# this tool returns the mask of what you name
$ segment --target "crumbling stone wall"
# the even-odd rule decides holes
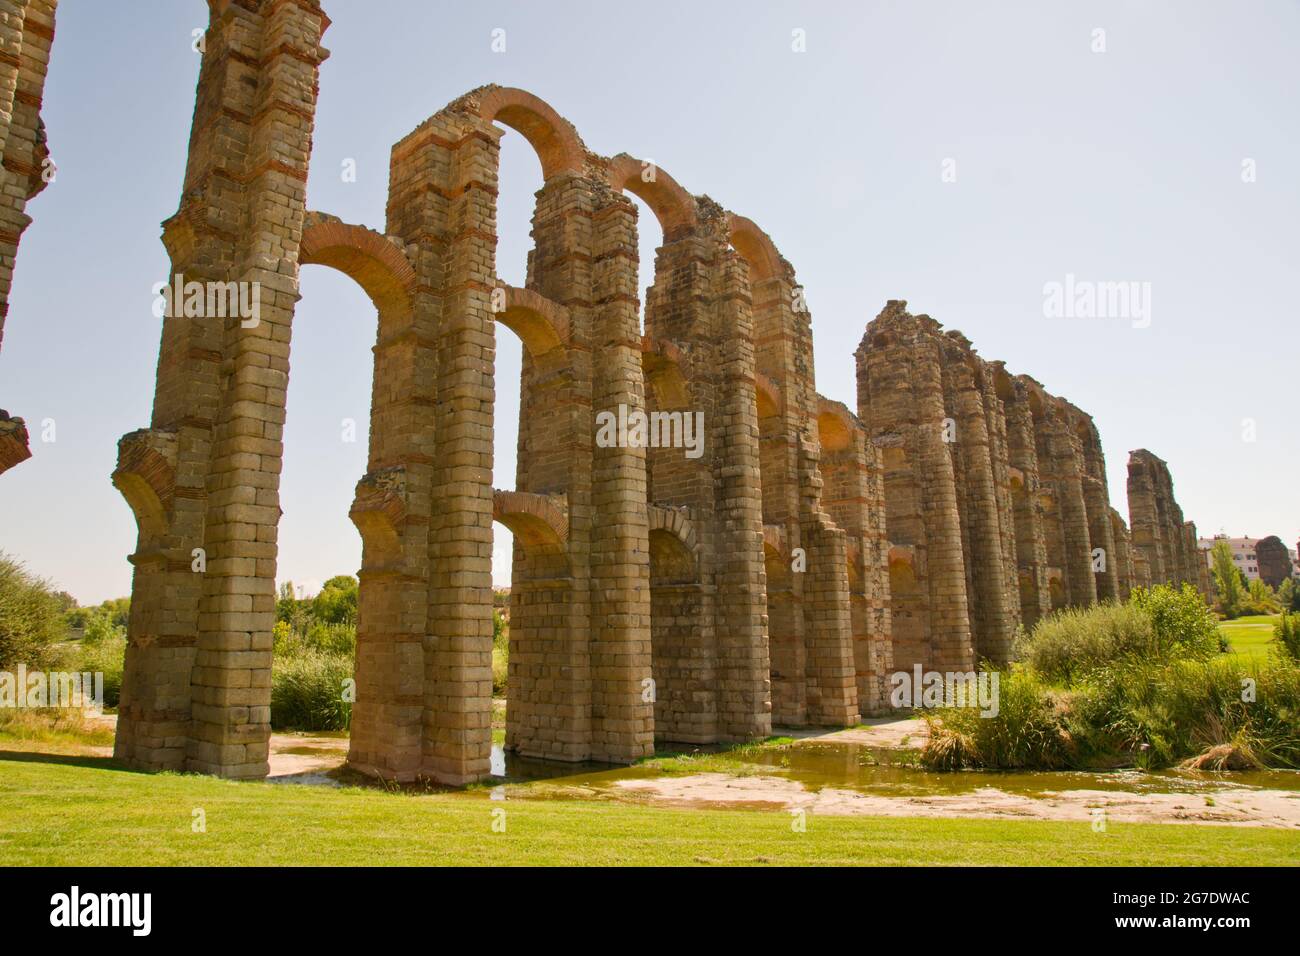
[[[884,468],[885,525],[891,546],[888,556],[894,667],[905,671],[918,664],[942,670],[967,671],[975,666],[974,628],[968,600],[961,517],[951,441],[945,441],[947,412],[943,379],[944,350],[939,324],[927,316],[910,316],[903,301],[894,301],[871,324],[856,354],[858,366],[858,414],[881,451]]]
[[[968,669],[976,659],[1006,662],[1017,626],[1030,626],[1054,609],[1126,597],[1143,579],[1125,523],[1110,505],[1101,439],[1090,416],[1027,376],[1010,376],[1002,363],[983,360],[960,332],[946,331],[931,317],[909,315],[904,302],[892,300],[869,326],[857,353],[859,415],[883,456],[894,665],[905,669],[917,663],[937,669]]]
[[[1208,567],[1197,546],[1197,536],[1194,523],[1186,521],[1174,495],[1173,482],[1167,463],[1146,449],[1139,449],[1129,453],[1127,486],[1133,550],[1141,556],[1143,568],[1138,574],[1141,585],[1191,583],[1205,594],[1209,593]]]
[[[1292,574],[1291,556],[1288,548],[1277,535],[1272,535],[1261,539],[1256,544],[1255,549],[1260,578],[1271,587],[1278,587],[1281,582]]]
[[[17,252],[21,237],[32,219],[25,213],[27,203],[45,188],[54,176],[40,113],[50,51],[54,37],[57,0],[0,0],[0,342],[2,346]],[[0,408],[0,473],[30,457],[28,432],[23,420]]]

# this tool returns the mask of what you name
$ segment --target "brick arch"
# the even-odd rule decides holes
[[[691,392],[684,371],[685,357],[679,348],[670,341],[643,336],[641,344],[643,369],[646,383],[653,391],[659,410],[681,409],[688,406],[691,401]]]
[[[854,433],[860,426],[843,403],[819,397],[819,406],[817,418],[817,426],[822,449],[829,451],[838,451],[848,448],[852,443]]]
[[[567,507],[557,497],[524,492],[493,489],[493,519],[508,528],[525,548],[542,548],[563,551],[567,544],[568,536]]]
[[[780,387],[772,378],[760,372],[755,372],[755,388],[757,403],[757,411],[759,419],[778,414],[781,404]]]
[[[652,504],[648,510],[648,524],[650,532],[661,531],[677,539],[686,550],[694,557],[698,550],[698,542],[693,523],[685,509]]]
[[[765,554],[775,558],[785,558],[789,553],[786,530],[783,525],[771,524],[763,524],[763,540]]]
[[[173,463],[176,455],[176,436],[174,432],[155,432],[143,430],[126,435],[119,443],[119,460],[110,480],[123,496],[135,516],[139,530],[145,535],[157,537],[165,534],[174,495],[175,475]]]
[[[1018,399],[1016,384],[1006,369],[1003,362],[994,362],[994,383],[997,396],[1004,402],[1014,401]]]
[[[568,345],[570,341],[570,322],[568,310],[563,306],[532,290],[510,286],[500,286],[504,291],[504,309],[494,315],[496,320],[517,334],[534,359],[539,358],[557,348]]]
[[[666,241],[698,225],[698,212],[695,199],[664,170],[621,152],[607,161],[607,173],[609,184],[614,190],[631,192],[646,203],[657,216]],[[653,168],[653,180],[647,181],[643,172],[648,168]]]
[[[300,265],[318,264],[332,267],[349,276],[361,286],[382,314],[405,314],[411,312],[411,295],[416,283],[416,273],[402,249],[381,234],[367,227],[345,223],[335,217],[317,212],[308,212],[305,221],[299,255]]]
[[[727,216],[729,236],[732,246],[749,262],[751,281],[759,282],[776,277],[789,274],[790,270],[788,263],[782,257],[769,236],[750,219],[729,212]]]
[[[488,122],[498,122],[515,130],[525,137],[538,155],[545,181],[560,173],[583,173],[586,160],[586,148],[573,125],[537,96],[521,89],[506,87],[487,87],[478,96],[477,115]]]

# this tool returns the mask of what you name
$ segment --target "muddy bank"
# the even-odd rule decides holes
[[[623,798],[665,806],[711,808],[728,807],[798,809],[821,815],[872,815],[910,817],[939,817],[1008,818],[1092,822],[1193,823],[1300,828],[1300,791],[1268,790],[1224,785],[1205,793],[1128,792],[1098,789],[1043,790],[1032,795],[1008,792],[991,785],[967,793],[926,796],[887,796],[831,787],[811,790],[798,780],[773,776],[737,777],[722,773],[705,773],[687,776],[615,781],[610,790]]]

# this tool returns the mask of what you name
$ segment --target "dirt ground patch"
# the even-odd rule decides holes
[[[844,730],[830,731],[806,731],[802,730],[782,731],[800,742],[804,741],[841,744],[853,744],[882,749],[921,749],[929,738],[928,726],[922,718],[882,717],[865,719],[860,726]]]
[[[1085,822],[1100,819],[1119,822],[1196,823],[1277,827],[1300,829],[1300,792],[1246,788],[1220,790],[1211,795],[1176,793],[1135,793],[1095,790],[1061,790],[1030,796],[1005,792],[994,787],[981,788],[965,794],[925,796],[879,796],[846,789],[824,788],[812,791],[797,781],[775,776],[735,776],[719,773],[704,773],[685,776],[615,781],[612,792],[641,802],[682,807],[764,807],[805,810],[812,814],[923,817],[968,817],[1032,819]]]
[[[269,777],[277,778],[319,773],[342,766],[346,759],[349,741],[347,737],[333,734],[316,734],[308,732],[273,733],[270,738]],[[115,714],[87,717],[87,723],[115,730],[117,719]],[[88,755],[111,757],[113,748],[109,746],[88,746],[83,749]]]

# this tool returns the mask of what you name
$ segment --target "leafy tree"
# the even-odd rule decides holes
[[[350,624],[356,621],[359,582],[353,577],[346,574],[329,578],[312,602],[311,611],[317,622],[328,624]]]
[[[1283,580],[1277,590],[1278,601],[1283,611],[1300,611],[1300,589],[1293,578],[1289,577]]]
[[[53,655],[53,645],[64,636],[63,603],[49,581],[38,578],[31,574],[20,561],[0,552],[0,667],[8,668],[23,663],[32,666],[44,666]]]
[[[1244,591],[1238,570],[1233,561],[1231,549],[1225,540],[1215,541],[1211,551],[1211,572],[1218,594],[1219,610],[1229,619],[1238,616],[1244,596]]]
[[[1275,593],[1267,583],[1260,579],[1256,579],[1249,582],[1248,592],[1250,609],[1253,613],[1274,613],[1279,609]]]
[[[1274,627],[1275,641],[1278,642],[1280,651],[1294,661],[1300,662],[1300,614],[1283,613],[1279,621]]]

